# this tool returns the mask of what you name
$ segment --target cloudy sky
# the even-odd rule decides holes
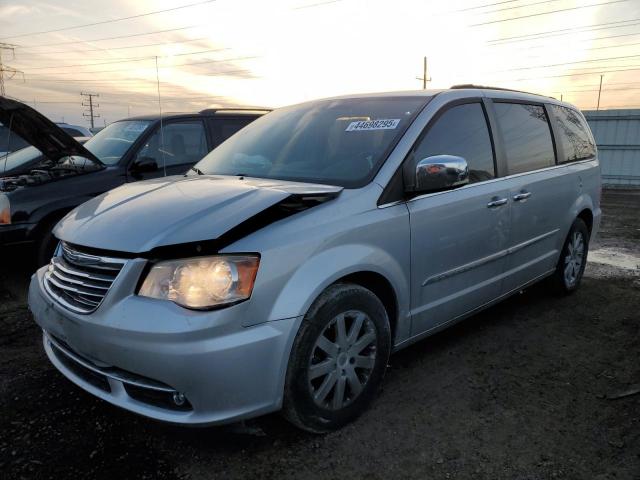
[[[194,111],[210,105],[275,107],[310,99],[346,93],[421,89],[422,58],[428,56],[430,88],[444,88],[464,82],[521,89],[563,98],[585,109],[596,108],[600,75],[604,74],[601,108],[640,107],[640,0],[454,0],[448,1],[402,0],[220,0],[214,1],[192,0],[0,0],[0,41],[15,47],[1,52],[4,64],[23,72],[5,81],[6,94],[29,103],[55,121],[88,124],[82,116],[81,92],[99,93],[99,124],[132,115],[159,111],[156,77],[158,73],[163,111]]]

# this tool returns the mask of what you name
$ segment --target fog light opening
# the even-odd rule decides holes
[[[185,403],[186,399],[184,394],[180,392],[174,392],[173,395],[173,401],[176,406],[183,406]]]

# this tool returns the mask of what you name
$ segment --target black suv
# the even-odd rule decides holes
[[[9,245],[29,243],[36,245],[38,265],[43,265],[49,261],[55,247],[55,241],[51,234],[52,227],[70,210],[91,198],[125,183],[168,175],[183,174],[210,151],[243,127],[268,111],[266,110],[230,109],[208,109],[194,114],[168,114],[133,117],[112,123],[82,145],[45,117],[25,104],[0,96],[0,121],[43,153],[42,160],[37,163],[25,162],[23,170],[11,156],[19,152],[0,158],[0,250]],[[3,173],[7,166],[11,166],[12,177],[6,177]]]

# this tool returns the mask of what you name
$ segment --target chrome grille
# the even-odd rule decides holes
[[[44,288],[55,300],[66,308],[77,313],[87,314],[93,312],[100,304],[127,260],[85,253],[68,245],[63,242],[57,255],[53,257],[47,271],[44,276]]]

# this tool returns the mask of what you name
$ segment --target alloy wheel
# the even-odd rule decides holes
[[[584,238],[581,232],[576,231],[572,235],[567,247],[567,252],[564,261],[565,265],[564,270],[564,279],[567,287],[572,287],[578,280],[584,260],[584,253],[585,247]]]

